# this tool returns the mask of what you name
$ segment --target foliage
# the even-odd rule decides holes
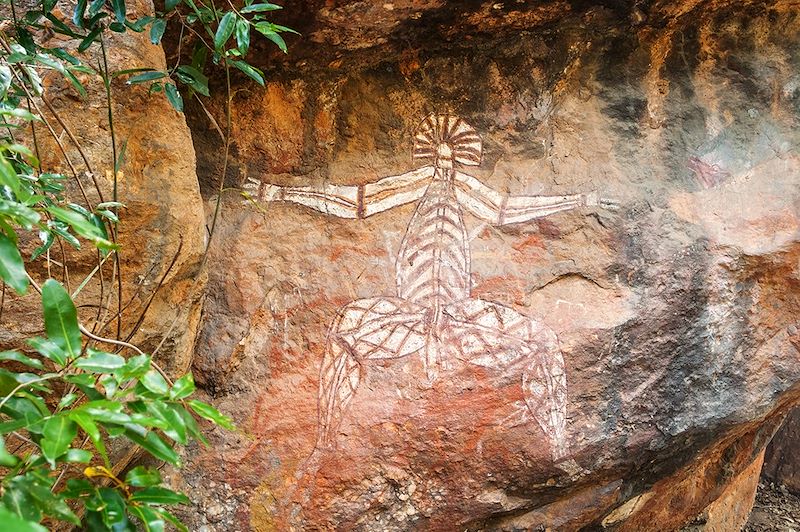
[[[196,389],[190,373],[171,383],[150,356],[129,345],[138,354],[126,358],[119,354],[93,348],[82,337],[97,338],[79,324],[77,310],[70,294],[58,280],[47,279],[40,288],[46,336],[30,338],[27,346],[35,352],[27,355],[20,350],[0,351],[0,361],[7,363],[0,370],[0,466],[6,471],[1,481],[0,521],[17,530],[44,530],[38,523],[45,519],[81,524],[92,530],[132,530],[134,518],[147,530],[161,530],[168,521],[180,529],[186,528],[166,509],[167,505],[188,503],[187,497],[163,487],[159,470],[139,466],[118,477],[106,442],[120,438],[131,442],[158,459],[179,466],[179,456],[170,441],[184,446],[192,440],[204,442],[195,415],[231,429],[231,421],[207,403],[188,399]],[[18,230],[38,231],[44,244],[33,253],[40,256],[58,238],[79,246],[81,239],[92,241],[103,253],[114,252],[118,248],[110,239],[106,223],[116,223],[117,217],[110,209],[122,206],[112,202],[97,204],[92,211],[63,201],[63,175],[30,173],[33,156],[20,146],[5,144],[0,161],[0,279],[22,295],[33,285],[16,244]],[[73,466],[83,464],[82,476]]]
[[[20,17],[14,12],[16,44],[4,54],[7,63],[25,65],[24,69],[34,77],[38,77],[33,67],[56,70],[66,77],[80,95],[86,96],[85,89],[76,73],[95,73],[102,77],[107,86],[116,77],[127,77],[128,84],[148,84],[151,92],[164,93],[171,104],[178,111],[183,111],[183,99],[177,87],[179,83],[191,97],[196,94],[209,96],[208,78],[205,73],[209,52],[214,64],[235,68],[264,86],[264,73],[247,61],[253,31],[265,37],[286,53],[288,48],[281,33],[298,33],[293,29],[267,21],[267,13],[281,9],[279,5],[248,0],[239,10],[230,1],[226,9],[217,8],[212,0],[207,4],[202,0],[165,0],[164,11],[138,18],[130,18],[124,0],[78,0],[70,20],[62,20],[55,12],[56,0],[41,0],[37,7],[27,11]],[[85,52],[98,43],[105,59],[106,32],[124,33],[130,31],[141,33],[147,31],[151,42],[156,45],[161,42],[170,19],[181,26],[181,35],[187,31],[195,36],[195,49],[190,64],[177,64],[172,68],[163,71],[150,68],[142,68],[109,72],[101,66],[97,71],[61,47],[44,47],[34,37],[37,31],[49,31],[77,41],[77,52]],[[31,80],[34,94],[41,94],[41,80]],[[0,72],[0,84],[5,73]]]
[[[263,86],[264,73],[246,61],[253,29],[287,52],[282,33],[294,31],[268,21],[265,16],[281,6],[247,0],[242,7],[217,8],[211,0],[166,0],[163,13],[132,19],[123,0],[79,0],[68,20],[56,7],[56,0],[41,0],[21,14],[13,3],[13,31],[0,24],[0,277],[2,281],[1,316],[7,286],[21,296],[33,289],[40,294],[45,333],[14,349],[0,352],[0,521],[6,531],[37,531],[58,523],[94,530],[163,530],[168,523],[182,531],[186,528],[166,507],[190,502],[186,496],[164,487],[158,469],[140,466],[127,470],[113,450],[132,446],[148,453],[155,459],[179,466],[180,458],[173,446],[206,441],[197,422],[202,419],[232,430],[232,421],[210,405],[191,397],[196,388],[190,373],[172,382],[152,357],[120,337],[122,314],[120,290],[117,314],[106,320],[99,310],[91,323],[82,324],[74,300],[91,281],[104,285],[103,269],[110,264],[121,287],[117,233],[124,205],[118,201],[116,182],[124,157],[124,142],[118,151],[111,103],[113,79],[124,78],[129,85],[148,84],[151,92],[164,94],[175,110],[183,111],[183,95],[197,98],[209,95],[207,58],[225,69],[230,103],[230,67],[237,69]],[[96,193],[86,191],[82,181],[93,176],[85,155],[87,171],[81,176],[69,161],[50,120],[39,107],[43,103],[58,121],[57,112],[42,98],[46,77],[55,74],[63,76],[80,96],[87,99],[86,80],[99,79],[105,90],[113,159],[114,194],[108,202],[92,177]],[[152,43],[159,44],[170,22],[195,36],[191,64],[178,64],[164,71],[145,68],[113,72],[108,69],[106,49],[109,32],[147,32]],[[97,249],[97,266],[72,290],[51,276],[51,264],[57,264],[68,279],[66,260],[59,264],[50,258],[53,246],[80,249],[88,244]],[[48,131],[61,150],[72,176],[43,170],[35,132]],[[42,36],[55,33],[73,40],[73,48],[43,46]],[[30,275],[26,264],[44,260],[47,274],[40,286]],[[41,243],[24,259],[21,249],[24,234],[37,235]],[[76,182],[82,201],[73,201],[68,192],[70,176]],[[118,336],[110,339],[99,335],[116,319]],[[90,53],[102,59],[95,65],[83,58]],[[96,309],[109,308],[108,300],[97,302]],[[59,120],[79,150],[79,145]],[[230,108],[226,112],[230,131]]]

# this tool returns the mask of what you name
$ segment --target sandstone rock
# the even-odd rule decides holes
[[[797,455],[800,448],[800,412],[796,408],[788,416],[770,444],[767,448],[764,463],[763,476],[768,482],[772,482],[778,486],[784,486],[793,493],[800,493],[800,460]]]
[[[712,2],[468,2],[314,3],[293,21],[304,36],[288,57],[269,63],[269,88],[237,91],[232,110],[238,122],[229,184],[253,179],[280,186],[365,185],[425,164],[411,159],[415,129],[429,112],[458,114],[483,137],[482,164],[459,168],[504,195],[561,195],[594,191],[619,203],[617,212],[590,206],[506,226],[465,213],[473,298],[496,303],[481,307],[489,330],[480,340],[494,349],[499,317],[557,335],[567,382],[564,448],[555,447],[552,427],[524,407],[527,357],[515,364],[478,365],[452,356],[434,377],[420,354],[362,363],[341,357],[348,384],[361,377],[340,424],[324,424],[333,434],[319,441],[318,392],[329,337],[355,350],[353,337],[327,333],[339,310],[354,301],[397,295],[395,261],[416,207],[408,203],[363,219],[345,219],[282,200],[244,207],[236,193],[225,196],[219,236],[210,250],[209,292],[195,362],[198,378],[222,409],[236,418],[243,434],[214,433],[213,448],[188,452],[191,464],[177,482],[190,486],[199,510],[225,499],[223,515],[184,517],[217,530],[518,530],[555,529],[677,530],[697,517],[735,527],[747,512],[761,455],[788,405],[797,402],[800,229],[800,159],[798,155],[798,15],[790,2]],[[202,171],[218,168],[218,140],[201,112],[189,113]],[[541,332],[509,350],[544,353],[548,334]],[[210,202],[218,173],[199,176]],[[323,417],[332,397],[350,392],[341,387],[321,399]],[[547,349],[551,377],[555,380],[557,351]],[[382,347],[393,333],[380,327]]]
[[[199,269],[204,243],[204,215],[196,177],[194,149],[184,117],[173,110],[162,95],[149,95],[146,88],[126,85],[123,78],[117,78],[111,91],[118,156],[122,161],[117,198],[127,206],[120,212],[121,300],[120,304],[112,262],[104,262],[102,288],[100,275],[95,275],[77,298],[82,320],[90,329],[97,319],[99,302],[107,309],[99,314],[108,325],[96,333],[117,338],[117,321],[113,318],[118,309],[123,307],[120,335],[124,340],[142,318],[133,341],[149,353],[158,349],[159,360],[171,371],[184,373],[189,367],[199,322],[204,279]],[[88,96],[83,102],[57,72],[48,72],[44,78],[46,88],[44,96],[83,149],[88,165],[68,135],[42,102],[38,103],[56,130],[91,204],[113,199],[113,156],[104,87],[99,77],[85,77]],[[41,302],[35,293],[20,299],[6,290],[0,330],[0,348],[18,347],[23,339],[41,333]],[[110,72],[145,67],[164,69],[165,63],[163,48],[150,44],[147,34],[130,32],[111,36],[108,60]],[[52,266],[53,275],[73,289],[97,264],[96,252],[89,245],[79,251],[66,246],[52,248],[53,259],[70,267],[70,276],[65,278],[57,264]],[[69,200],[85,206],[84,198],[54,140],[40,127],[38,138],[44,170],[67,174]],[[127,2],[132,17],[146,16],[154,8],[149,0]],[[42,279],[48,269],[43,258],[28,267],[35,278]],[[46,44],[75,50],[78,43],[53,37]],[[85,59],[95,66],[100,53],[96,45],[85,53]],[[40,244],[33,234],[25,246],[29,253]],[[98,187],[86,172],[92,170]]]

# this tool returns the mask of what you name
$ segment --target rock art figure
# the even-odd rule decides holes
[[[559,196],[507,196],[494,191],[475,178],[458,170],[457,166],[478,166],[482,157],[482,140],[476,131],[459,117],[432,114],[423,120],[415,136],[413,158],[433,162],[415,170],[361,186],[281,187],[250,179],[245,186],[262,201],[289,201],[341,218],[362,218],[419,200],[396,257],[396,295],[359,299],[341,308],[330,327],[320,377],[318,400],[319,422],[317,448],[332,445],[345,412],[371,362],[415,356],[421,357],[429,383],[438,379],[455,360],[500,371],[519,371],[525,401],[515,405],[514,425],[534,418],[549,439],[554,460],[563,457],[566,451],[565,432],[567,401],[567,385],[564,362],[555,333],[542,323],[500,304],[471,297],[470,288],[470,253],[463,215],[465,211],[493,225],[521,223],[562,211],[585,206],[616,207],[613,202],[599,198],[596,193]]]

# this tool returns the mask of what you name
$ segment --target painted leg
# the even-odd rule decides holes
[[[336,330],[339,320],[337,319],[332,326],[328,339],[320,373],[320,381],[318,395],[318,426],[317,447],[327,447],[333,445],[335,438],[335,433],[339,426],[350,401],[355,393],[361,378],[361,365],[350,348],[336,335]]]
[[[425,310],[398,298],[369,298],[355,301],[342,308],[330,328],[320,374],[318,401],[318,430],[317,447],[332,446],[343,418],[361,380],[361,374],[369,360],[402,358],[422,351],[425,347],[428,329]]]
[[[540,322],[523,315],[511,308],[493,302],[471,299],[450,305],[444,310],[450,320],[447,328],[452,344],[457,345],[461,355],[469,363],[490,368],[520,371],[525,404],[517,404],[518,412],[503,421],[509,421],[516,417],[517,424],[527,421],[530,414],[549,439],[554,460],[563,457],[566,451],[565,433],[567,390],[566,377],[563,358],[555,333]]]

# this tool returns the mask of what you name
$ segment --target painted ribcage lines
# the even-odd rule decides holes
[[[407,228],[406,234],[399,250],[396,266],[398,296],[428,308],[439,308],[443,305],[469,297],[470,285],[469,249],[460,206],[454,197],[451,182],[438,178],[430,184]]]

